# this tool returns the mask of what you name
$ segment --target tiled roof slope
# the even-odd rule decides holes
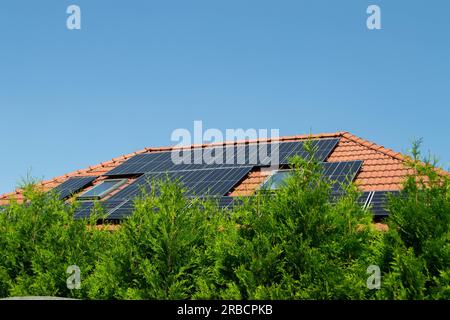
[[[338,132],[334,133],[330,133],[311,135],[288,136],[275,139],[281,141],[292,141],[312,139],[340,138],[340,142],[327,160],[331,162],[354,160],[364,160],[363,168],[356,178],[356,182],[363,191],[386,190],[399,190],[401,187],[401,183],[408,171],[404,166],[405,158],[401,154],[357,137],[347,132]],[[93,166],[64,175],[41,183],[43,190],[49,190],[64,182],[70,177],[83,176],[101,176],[121,164],[126,160],[138,154],[166,151],[174,150],[174,147],[161,147],[159,148],[147,148],[103,162],[98,165]],[[257,170],[253,172],[238,186],[234,190],[230,195],[248,195],[253,193],[265,179],[269,173]],[[0,205],[5,205],[9,203],[9,199],[13,198],[19,201],[23,199],[21,189],[14,192],[0,196]],[[273,139],[261,139],[254,140],[198,145],[192,145],[190,148],[234,144],[246,142],[276,141]]]

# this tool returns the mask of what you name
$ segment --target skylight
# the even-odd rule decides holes
[[[105,180],[101,183],[95,186],[91,189],[80,195],[78,198],[82,200],[100,199],[102,198],[119,187],[126,182],[126,179],[108,179],[110,180]]]
[[[271,175],[265,182],[262,187],[262,189],[269,190],[274,190],[279,189],[284,183],[285,185],[285,180],[288,178],[292,171],[288,170],[283,170],[285,171],[278,171]]]

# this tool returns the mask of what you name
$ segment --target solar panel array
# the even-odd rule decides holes
[[[382,218],[389,215],[387,208],[388,194],[394,195],[398,195],[399,191],[369,191],[361,194],[357,201],[362,206],[371,210],[376,218]],[[127,218],[132,214],[134,207],[133,199],[126,199],[124,200],[110,200],[99,203],[103,208],[105,213],[107,213],[106,220],[121,220]],[[227,208],[232,209],[233,207],[242,203],[241,199],[235,197],[225,196],[215,197],[214,200],[217,201],[218,207],[223,209]],[[75,218],[87,218],[89,217],[94,206],[94,202],[81,202],[78,210],[76,211]],[[343,193],[334,193],[332,196],[332,203],[336,202],[338,197]]]
[[[186,190],[186,196],[211,196],[215,198],[220,208],[230,208],[240,201],[225,195],[250,172],[254,166],[262,166],[269,165],[273,154],[278,154],[278,163],[282,165],[287,164],[290,157],[297,155],[309,159],[309,154],[305,149],[305,141],[269,143],[222,146],[182,150],[177,154],[170,151],[137,155],[131,158],[105,175],[110,177],[128,175],[141,175],[136,181],[101,204],[108,215],[107,219],[122,219],[130,215],[133,210],[133,199],[143,192],[159,191],[154,189],[153,181],[166,179],[179,181]],[[332,163],[324,162],[340,140],[338,139],[322,139],[310,141],[315,151],[316,159],[323,162],[323,175],[328,179],[333,181],[332,192],[334,199],[343,192],[342,186],[347,182],[353,180],[361,168],[363,161],[356,161],[336,162]],[[384,206],[387,199],[387,192],[364,192],[358,201],[361,205],[372,208],[375,216],[384,216],[388,214]],[[63,199],[80,190],[94,181],[96,177],[71,178],[57,189]],[[88,217],[93,207],[93,202],[83,202],[75,215],[79,218]],[[183,159],[182,163],[176,162],[176,158]]]
[[[388,216],[389,214],[387,207],[389,195],[396,196],[401,193],[398,191],[367,191],[363,192],[357,201],[361,206],[370,210],[376,218],[382,218]],[[342,194],[341,190],[340,192],[333,192],[331,196],[332,203],[335,203]]]
[[[121,220],[131,216],[132,213],[134,209],[134,203],[132,199],[128,200],[124,200],[116,201],[113,205],[115,204],[114,208],[110,210],[108,215],[107,218],[109,220]],[[111,200],[107,201],[110,202],[115,200]]]
[[[102,202],[98,202],[98,205],[103,208],[103,213],[107,213],[106,214],[105,220],[111,221],[112,220],[123,220],[132,215],[134,208],[134,199],[127,199],[125,200],[109,200]],[[91,201],[87,202],[81,202],[78,208],[75,213],[75,218],[78,219],[88,218],[91,214],[94,207],[94,202]],[[218,207],[222,209],[231,208],[236,205],[241,203],[241,200],[234,197],[226,196],[221,197],[215,197],[211,199],[217,202]]]
[[[361,194],[357,201],[359,205],[372,211],[375,217],[381,218],[389,215],[387,208],[387,206],[389,195],[397,196],[401,193],[398,191],[366,191]],[[243,202],[240,199],[235,197],[224,196],[217,199],[219,208],[230,208]],[[332,193],[332,203],[335,203],[337,201],[338,197],[342,196],[342,192],[337,193]]]
[[[75,212],[74,217],[76,219],[89,218],[92,213],[95,206],[93,201],[84,201],[86,202],[81,202],[80,201],[79,206]],[[97,205],[102,209],[101,213],[108,217],[112,211],[113,210],[119,205],[121,201],[106,201],[102,202],[97,202]]]
[[[65,199],[76,193],[82,189],[89,185],[95,180],[97,179],[97,177],[89,176],[85,177],[74,177],[70,178],[63,183],[52,189],[53,190],[59,194],[60,198],[61,199]]]
[[[387,208],[389,196],[399,196],[401,192],[397,191],[366,191],[361,194],[357,201],[359,205],[372,211],[373,215],[377,218],[382,218],[388,216],[389,212]],[[231,208],[235,205],[241,203],[241,200],[235,197],[222,197],[218,199],[218,203],[219,207],[224,208]],[[342,191],[338,193],[332,193],[332,203],[336,202],[338,197],[342,195]]]
[[[187,171],[175,171],[163,173],[147,173],[136,180],[133,184],[122,190],[112,197],[111,200],[131,199],[141,194],[143,190],[148,193],[152,191],[152,181],[163,180],[167,178],[173,181],[178,180],[186,190],[186,196],[200,195],[198,196],[209,195],[220,196],[224,195],[246,176],[252,170],[252,166],[245,167],[237,167],[195,170]]]
[[[305,141],[290,142],[261,143],[186,149],[175,152],[170,151],[136,155],[106,174],[109,177],[129,175],[141,175],[134,183],[120,191],[102,204],[109,215],[108,219],[120,219],[130,214],[133,208],[133,199],[143,192],[151,192],[154,185],[152,182],[163,179],[178,180],[186,190],[186,196],[211,196],[219,198],[219,207],[228,207],[234,203],[233,199],[224,196],[251,171],[254,166],[274,165],[273,160],[278,164],[287,164],[290,157],[297,155],[307,159],[311,156],[305,147]],[[338,144],[339,139],[321,139],[310,141],[315,157],[320,161],[324,161]],[[93,206],[93,202],[86,202],[81,205],[76,214],[77,218],[87,217]]]
[[[108,176],[114,176],[140,174],[151,172],[162,172],[226,167],[247,166],[251,165],[256,166],[262,166],[274,164],[270,161],[276,161],[280,164],[288,164],[289,158],[296,155],[308,159],[310,156],[305,147],[305,141],[296,141],[294,142],[266,143],[210,147],[205,148],[189,149],[136,155],[123,163],[106,174]],[[338,139],[321,139],[319,140],[312,140],[311,144],[315,151],[315,156],[318,161],[325,161],[340,140]]]
[[[370,209],[376,218],[382,218],[388,216],[389,212],[387,208],[389,196],[396,196],[400,195],[400,191],[367,191],[362,193],[360,197],[357,200],[358,204],[365,208]],[[220,197],[218,200],[218,206],[221,208],[230,208],[243,202],[240,199],[235,197]],[[342,195],[342,191],[338,193],[332,193],[332,203],[336,202],[338,197]]]
[[[135,181],[129,186],[120,191],[109,199],[101,203],[108,215],[108,219],[121,219],[131,214],[133,207],[133,200],[144,192],[149,193],[153,191],[158,193],[157,187],[154,183],[159,180],[168,179],[172,181],[178,181],[186,190],[186,196],[212,196],[219,197],[223,196],[246,176],[252,170],[252,166],[238,167],[209,169],[185,171],[176,171],[164,173],[146,173]],[[83,218],[89,216],[89,212],[92,208],[92,202],[86,202],[77,210],[75,218]],[[156,190],[152,190],[155,186]]]

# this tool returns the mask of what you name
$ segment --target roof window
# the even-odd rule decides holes
[[[100,199],[104,197],[111,192],[117,189],[127,181],[127,179],[109,179],[103,181],[99,184],[90,189],[79,196],[78,195],[78,199],[83,200],[96,200]]]

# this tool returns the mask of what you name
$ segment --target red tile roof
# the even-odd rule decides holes
[[[356,160],[364,160],[362,168],[355,181],[362,191],[389,190],[397,190],[401,189],[401,184],[408,171],[404,165],[406,157],[401,154],[353,135],[347,132],[337,132],[335,133],[329,133],[310,135],[287,136],[274,139],[264,139],[228,142],[190,146],[191,148],[198,147],[205,147],[255,142],[288,141],[294,141],[312,139],[341,138],[335,150],[330,155],[327,161],[334,162]],[[138,154],[175,150],[182,147],[160,147],[156,148],[147,148],[128,154],[120,156],[94,166],[79,170],[40,183],[44,191],[49,190],[66,181],[68,178],[78,176],[99,176],[104,174],[121,164],[126,160]],[[267,177],[269,173],[258,169],[253,172],[239,185],[234,190],[231,194],[232,196],[241,195],[249,195],[253,193]],[[0,205],[4,205],[9,203],[9,199],[13,198],[19,201],[23,199],[21,189],[14,192],[0,196]]]

